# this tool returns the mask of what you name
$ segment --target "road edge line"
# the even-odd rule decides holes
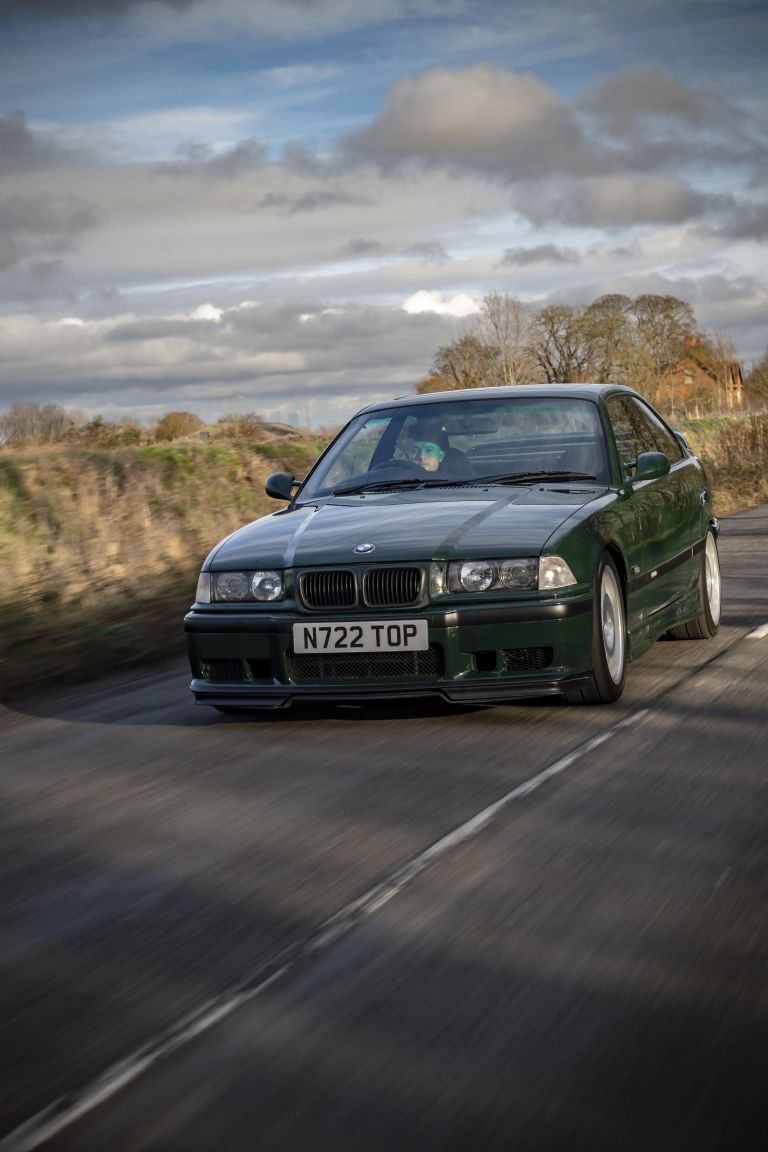
[[[529,795],[619,733],[645,719],[653,709],[643,708],[629,715],[586,741],[475,814],[398,867],[384,880],[375,885],[327,919],[304,940],[295,942],[230,990],[204,1002],[127,1056],[115,1062],[81,1088],[60,1096],[0,1140],[0,1152],[32,1152],[118,1093],[154,1065],[212,1027],[246,1002],[265,991],[288,972],[308,959],[314,959],[350,933],[361,921],[374,913],[396,896],[435,860],[474,837],[510,804]]]

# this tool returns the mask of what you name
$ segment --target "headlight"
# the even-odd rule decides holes
[[[284,591],[283,572],[273,570],[218,572],[210,574],[212,582],[211,598],[217,602],[276,601],[283,598]]]
[[[452,593],[498,591],[506,589],[517,590],[533,590],[537,588],[538,564],[537,557],[526,558],[505,558],[468,561],[453,561],[448,565],[447,584],[447,591]]]
[[[566,562],[559,556],[531,557],[453,561],[448,565],[446,582],[442,576],[442,566],[433,565],[430,577],[430,589],[432,596],[446,593],[517,591],[543,590],[563,588],[577,583],[575,576]]]
[[[526,589],[535,588],[538,571],[537,561],[533,558],[515,558],[501,561],[498,574],[500,582],[506,587],[512,589]]]
[[[283,595],[283,581],[281,572],[273,570],[255,571],[251,577],[250,586],[253,597],[259,601],[275,601],[281,599]]]
[[[248,599],[249,587],[248,575],[244,572],[226,572],[214,574],[214,593],[216,601],[223,601],[228,602]]]
[[[541,590],[566,587],[577,583],[575,576],[566,561],[558,556],[543,556],[539,559],[538,570],[538,585]]]
[[[488,561],[471,561],[458,564],[454,576],[457,577],[460,588],[469,592],[482,592],[488,590],[494,581],[494,566]]]
[[[196,590],[195,599],[196,603],[211,603],[211,581],[209,572],[201,572],[199,576]]]

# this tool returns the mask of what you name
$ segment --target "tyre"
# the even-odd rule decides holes
[[[604,553],[596,573],[593,613],[592,646],[592,671],[589,680],[585,686],[565,690],[565,696],[569,703],[601,704],[613,702],[621,696],[625,685],[627,657],[626,617],[623,588],[616,564],[609,553]]]
[[[719,627],[721,610],[721,578],[718,551],[714,532],[710,529],[707,534],[699,576],[699,610],[697,616],[691,621],[674,626],[668,630],[669,637],[676,640],[699,639],[709,639],[717,633]]]

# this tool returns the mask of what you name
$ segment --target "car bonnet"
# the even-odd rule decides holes
[[[425,493],[371,493],[283,511],[253,522],[228,537],[211,555],[210,566],[216,570],[349,564],[363,561],[371,563],[459,558],[497,554],[537,555],[554,531],[585,504],[596,499],[605,489],[539,486],[535,488],[512,489],[496,487],[480,495],[439,497]],[[354,551],[362,545],[373,546],[362,553]]]

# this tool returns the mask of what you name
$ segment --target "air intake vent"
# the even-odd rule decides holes
[[[370,569],[365,572],[363,579],[363,597],[366,604],[372,607],[403,607],[417,604],[420,598],[422,587],[422,571],[415,567],[400,568],[390,567]]]
[[[301,574],[300,583],[302,599],[307,607],[316,609],[349,607],[355,605],[357,598],[354,574],[349,570],[329,570]]]
[[[436,649],[432,647],[427,650],[420,651],[347,654],[326,654],[322,653],[300,654],[289,653],[293,668],[294,680],[302,682],[345,681],[355,681],[371,678],[437,677],[440,673],[440,659]]]
[[[218,682],[229,681],[241,681],[245,679],[245,673],[243,663],[240,659],[216,659],[202,663],[202,674],[205,679]]]
[[[502,650],[502,671],[507,672],[532,672],[548,666],[552,663],[553,653],[552,648],[544,647],[535,647],[533,648],[521,648]]]

